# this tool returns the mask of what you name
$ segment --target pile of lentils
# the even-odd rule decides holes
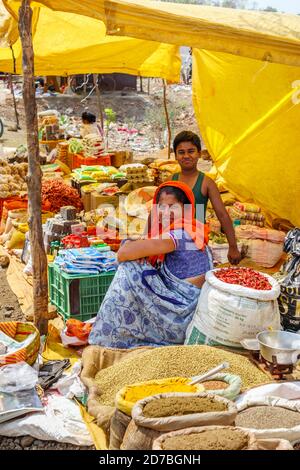
[[[240,376],[242,380],[242,390],[252,387],[264,384],[269,382],[268,376],[252,364],[250,360],[243,356],[219,349],[203,345],[196,345],[194,346],[175,346],[155,348],[136,355],[124,360],[98,372],[95,377],[98,386],[101,391],[98,400],[101,404],[109,406],[114,406],[116,393],[126,385],[152,380],[174,377],[191,377],[199,375],[225,361],[230,364],[229,373],[235,374]]]

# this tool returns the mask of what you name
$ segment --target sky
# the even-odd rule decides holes
[[[257,3],[259,8],[263,8],[269,6],[275,7],[279,10],[277,11],[281,11],[289,13],[300,13],[300,0],[256,0]]]

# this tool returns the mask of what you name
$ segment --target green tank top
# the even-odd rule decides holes
[[[206,222],[206,212],[208,200],[208,196],[203,196],[201,189],[205,174],[201,172],[199,172],[199,174],[195,184],[192,190],[195,198],[196,208],[198,204],[204,208],[196,211],[196,215],[197,219],[204,223]],[[179,173],[175,173],[172,178],[172,181],[179,181]]]

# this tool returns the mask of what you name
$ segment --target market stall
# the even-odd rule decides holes
[[[210,243],[214,265],[206,274],[195,312],[186,330],[184,345],[168,341],[173,346],[114,349],[88,345],[93,322],[114,277],[117,266],[116,251],[124,238],[139,238],[143,235],[158,184],[170,178],[179,169],[176,162],[135,163],[128,154],[117,166],[119,149],[106,148],[100,137],[94,136],[70,142],[59,142],[60,138],[56,123],[41,122],[42,133],[49,133],[58,146],[57,161],[41,167],[43,175],[41,193],[44,244],[47,253],[50,300],[57,310],[59,317],[49,323],[49,335],[41,339],[37,329],[29,322],[0,322],[0,384],[8,395],[17,390],[31,395],[33,405],[14,415],[18,420],[12,424],[8,419],[10,407],[1,414],[0,434],[14,436],[27,432],[40,438],[89,445],[93,441],[98,449],[146,450],[265,450],[296,449],[300,440],[300,424],[299,403],[300,393],[298,360],[300,349],[298,316],[299,264],[299,229],[287,230],[284,224],[272,224],[263,203],[244,202],[236,190],[229,194],[221,181],[217,181],[244,258],[244,266],[232,268],[227,265],[225,256],[228,246],[213,208],[209,206]],[[21,163],[4,160],[1,167],[3,199],[2,224],[2,241],[11,252],[14,248],[7,245],[17,238],[19,254],[29,266],[32,249],[28,244],[27,204]],[[63,431],[62,420],[50,417],[65,406],[68,412],[67,428]],[[128,332],[134,322],[130,308],[125,316]],[[37,373],[32,367],[40,354],[39,360],[44,363]],[[47,413],[47,430],[41,420],[42,410]],[[35,420],[30,416],[19,417],[29,411],[34,412]],[[273,277],[279,263],[282,269]],[[79,416],[78,401],[84,421]],[[176,307],[179,299],[171,299]],[[19,176],[14,184],[12,175]],[[46,2],[55,7],[56,1]],[[276,58],[281,59],[275,46]]]

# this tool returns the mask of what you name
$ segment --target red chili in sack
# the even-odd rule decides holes
[[[271,290],[272,286],[266,277],[260,273],[250,268],[245,268],[224,268],[214,272],[215,276],[220,280],[226,283],[239,285],[241,286],[258,290]]]

